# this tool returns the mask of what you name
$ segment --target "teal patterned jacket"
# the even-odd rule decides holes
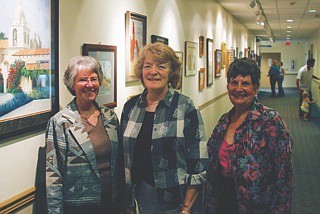
[[[164,211],[179,207],[183,202],[187,185],[201,185],[205,183],[206,168],[208,159],[207,148],[207,143],[205,135],[204,126],[200,112],[195,107],[191,99],[174,91],[171,87],[166,95],[159,103],[155,112],[153,129],[152,134],[152,160],[154,180],[158,195],[158,200],[161,210]],[[123,133],[123,140],[124,150],[126,183],[130,193],[132,193],[129,198],[134,199],[134,188],[131,178],[131,167],[132,167],[135,144],[141,127],[145,112],[146,104],[146,90],[141,94],[136,96],[127,101],[123,109],[121,120],[121,126]],[[131,199],[131,206],[134,204]]]
[[[78,206],[83,205],[96,205],[100,203],[101,192],[101,188],[98,169],[93,148],[87,133],[77,110],[74,99],[68,106],[59,112],[50,119],[47,126],[46,139],[46,185],[48,213],[57,214],[63,213],[63,205],[65,204]],[[111,180],[112,200],[121,197],[122,188],[124,183],[123,152],[122,145],[118,143],[118,132],[119,124],[118,119],[113,110],[103,106],[99,106],[100,111],[103,119],[103,124],[109,136],[112,150],[111,157]]]
[[[279,114],[279,113],[263,105],[255,98],[246,118],[240,126],[236,129],[234,139],[235,150],[232,156],[232,172],[235,182],[239,213],[290,213],[291,209],[293,180],[292,152],[293,141],[286,124]],[[215,190],[217,185],[218,153],[221,144],[230,122],[230,118],[234,110],[233,108],[231,111],[223,115],[214,129],[208,143],[209,163],[207,173],[207,182],[205,198],[205,213],[217,213],[217,194]]]

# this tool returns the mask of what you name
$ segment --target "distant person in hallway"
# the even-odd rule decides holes
[[[301,108],[300,106],[302,113],[303,111],[303,119],[304,121],[308,121],[308,114],[310,110],[310,104],[315,102],[313,101],[311,101],[309,97],[309,93],[306,91],[305,90],[302,94],[302,101]]]
[[[281,60],[278,64],[279,68],[279,74],[277,82],[278,82],[278,96],[281,97],[285,96],[284,90],[283,87],[283,83],[284,79],[285,71],[283,67],[283,63]]]
[[[132,198],[128,201],[133,211],[135,199],[140,214],[200,213],[202,197],[202,187],[205,182],[206,168],[208,158],[204,125],[200,112],[194,105],[190,98],[179,93],[173,89],[180,79],[181,62],[172,48],[162,43],[147,44],[140,50],[135,69],[135,73],[145,88],[141,94],[132,97],[125,103],[121,118],[121,125],[123,132],[123,138],[125,161],[126,182],[129,194]]]
[[[275,97],[276,96],[276,92],[275,89],[276,83],[278,80],[279,74],[280,74],[277,60],[272,60],[272,64],[269,70],[268,75],[270,80],[271,92],[271,97]]]
[[[313,68],[315,63],[315,59],[311,58],[310,57],[307,61],[307,64],[300,68],[300,69],[297,76],[296,83],[299,96],[299,115],[302,119],[303,117],[303,112],[300,107],[301,107],[302,101],[302,95],[303,91],[307,91],[309,94],[309,99],[312,100],[312,93],[311,88],[312,78],[320,80],[319,79],[319,78],[314,75],[313,74]],[[308,118],[311,114],[311,109],[309,109]]]
[[[103,74],[100,64],[96,59],[86,56],[77,56],[70,60],[64,75],[64,83],[69,91],[75,98],[63,109],[50,119],[47,126],[46,139],[46,185],[48,214],[110,214],[119,213],[123,206],[121,202],[123,198],[124,177],[123,154],[122,144],[118,143],[118,136],[119,124],[117,116],[112,109],[97,104],[95,100],[98,95],[100,86],[103,79]]]
[[[293,140],[289,132],[287,125],[278,112],[261,104],[257,96],[260,84],[260,70],[255,61],[247,58],[241,58],[231,63],[227,76],[227,87],[229,98],[233,105],[232,109],[221,117],[213,131],[208,143],[209,162],[207,172],[207,185],[205,189],[205,208],[204,213],[217,213],[221,214],[230,213],[234,214],[239,213],[290,213],[291,209],[293,182],[292,152]]]

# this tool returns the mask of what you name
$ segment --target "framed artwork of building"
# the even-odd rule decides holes
[[[96,44],[84,44],[82,48],[82,54],[86,56],[91,56],[98,60],[101,66],[103,74],[103,80],[97,98],[97,102],[108,107],[112,108],[117,106],[117,48],[116,46]]]
[[[59,1],[51,0],[31,0],[26,3],[16,0],[2,2],[2,7],[7,8],[0,15],[0,21],[6,24],[1,25],[1,30],[0,41],[5,50],[0,60],[0,142],[4,139],[10,137],[16,137],[20,134],[33,131],[44,130],[47,122],[53,114],[57,112],[59,108],[58,89],[58,64],[58,17]]]

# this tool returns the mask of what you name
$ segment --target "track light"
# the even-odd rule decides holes
[[[254,0],[252,0],[249,5],[249,6],[252,10],[256,5],[256,1]]]

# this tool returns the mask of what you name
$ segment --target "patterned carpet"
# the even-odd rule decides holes
[[[320,174],[320,111],[313,103],[310,107],[312,112],[310,120],[306,122],[300,119],[298,113],[298,96],[295,88],[288,89],[285,89],[286,96],[273,98],[269,97],[271,92],[267,90],[261,90],[258,96],[263,104],[278,111],[287,123],[294,141],[293,154],[294,178],[294,187],[292,213],[295,214],[307,214],[320,213],[320,186],[319,182]]]

